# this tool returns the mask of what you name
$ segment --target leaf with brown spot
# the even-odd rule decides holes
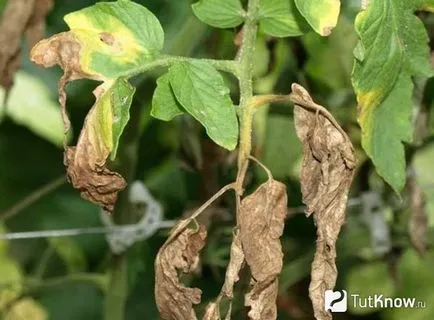
[[[309,291],[313,306],[316,319],[323,320],[332,319],[331,313],[324,311],[324,291],[334,289],[337,276],[337,269],[335,264],[336,252],[335,244],[342,225],[345,220],[345,214],[349,191],[355,171],[356,161],[353,147],[348,137],[329,113],[324,112],[324,107],[315,104],[307,91],[301,86],[294,84],[292,95],[297,102],[294,110],[296,131],[303,146],[303,160],[301,172],[301,182],[303,201],[307,207],[307,215],[313,214],[317,230],[317,248],[312,265],[311,280]]]
[[[45,27],[45,17],[51,9],[53,5],[53,0],[12,0],[7,2],[6,8],[4,10],[0,22],[0,85],[4,87],[7,91],[12,87],[14,74],[19,69],[19,57],[21,46],[22,35],[26,32],[29,48],[42,38]]]
[[[166,320],[172,320],[197,319],[195,312],[193,308],[193,304],[198,304],[201,300],[201,290],[197,288],[187,288],[181,283],[179,278],[180,274],[186,274],[192,272],[197,266],[199,262],[199,252],[205,246],[206,232],[205,227],[201,225],[195,230],[187,228],[178,234],[179,228],[175,227],[172,232],[173,236],[175,231],[177,235],[175,238],[169,237],[165,244],[160,249],[155,261],[155,295],[158,309],[162,318]],[[186,221],[181,221],[179,225]]]
[[[246,300],[251,308],[248,316],[252,319],[276,319],[277,276],[281,273],[283,254],[279,237],[283,234],[284,223],[287,213],[287,203],[286,186],[280,182],[270,179],[264,183],[252,194],[242,200],[239,213],[239,218],[240,236],[245,258],[251,270],[253,287],[251,291],[247,296]]]
[[[108,80],[97,74],[89,74],[83,71],[80,62],[81,44],[73,33],[68,32],[58,34],[37,44],[32,50],[32,60],[45,67],[50,67],[57,64],[65,71],[59,83],[59,99],[61,106],[65,132],[69,132],[70,122],[66,110],[66,95],[65,86],[71,81],[83,78],[98,80],[107,80],[94,90],[94,94],[97,99],[87,116],[76,147],[65,147],[65,161],[68,176],[74,187],[79,190],[84,198],[100,205],[109,212],[113,211],[118,192],[126,187],[126,183],[122,176],[106,168],[105,164],[109,154],[115,155],[120,136],[129,118],[129,110],[135,90],[127,81],[121,78],[114,80]]]
[[[409,178],[408,185],[410,195],[411,199],[411,213],[408,230],[410,239],[412,245],[418,252],[422,256],[424,256],[426,252],[428,243],[428,217],[426,209],[426,200],[423,191],[417,181],[413,178]]]

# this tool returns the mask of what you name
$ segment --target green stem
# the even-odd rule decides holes
[[[239,74],[238,74],[240,90],[240,137],[238,159],[238,174],[237,178],[238,196],[242,195],[243,184],[248,165],[249,158],[251,151],[251,142],[253,119],[255,108],[249,105],[249,101],[253,96],[253,61],[257,36],[257,19],[259,7],[259,0],[250,0],[248,4],[248,9],[245,22],[243,29],[243,38],[237,60],[239,67]]]
[[[121,76],[130,77],[141,74],[155,68],[162,67],[168,67],[174,63],[181,62],[198,62],[196,61],[206,62],[214,66],[218,70],[230,73],[237,77],[239,72],[238,67],[238,62],[231,60],[202,59],[178,56],[167,55],[163,55],[158,58],[133,70],[130,70],[125,74]]]
[[[128,283],[127,260],[127,255],[125,251],[124,253],[117,255],[113,255],[110,268],[110,277],[109,284],[105,300],[105,320],[120,320],[124,319],[126,301],[128,296]],[[134,102],[131,108],[131,118],[122,137],[122,140],[119,146],[118,159],[121,165],[118,169],[119,173],[130,183],[134,180],[138,154],[138,143],[140,135],[141,106]],[[128,197],[128,189],[119,194],[119,198],[116,204],[114,212],[114,220],[116,224],[126,224],[135,223],[136,218],[131,207]]]

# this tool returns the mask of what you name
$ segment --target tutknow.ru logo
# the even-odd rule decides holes
[[[343,312],[347,311],[348,304],[348,300],[354,308],[426,308],[426,304],[424,301],[420,301],[415,298],[393,297],[386,297],[381,294],[373,294],[372,296],[362,297],[358,294],[350,294],[350,300],[346,290],[337,290],[339,291],[326,290],[325,295],[325,310],[333,312]]]

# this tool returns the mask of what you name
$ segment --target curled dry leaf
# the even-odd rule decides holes
[[[206,232],[205,227],[201,225],[195,230],[186,228],[174,238],[170,237],[160,249],[155,262],[155,295],[158,309],[162,318],[168,320],[198,319],[193,308],[193,304],[198,304],[201,300],[201,290],[197,288],[187,288],[180,282],[179,273],[186,274],[191,272],[198,266],[199,260],[199,252],[205,246]],[[180,230],[176,226],[173,232]],[[178,226],[184,222],[182,220]]]
[[[428,242],[427,231],[428,233],[428,216],[426,210],[426,205],[425,196],[422,189],[414,178],[410,178],[408,184],[411,200],[411,214],[409,224],[409,232],[410,240],[412,245],[422,256],[426,253]]]
[[[266,183],[262,184],[255,192],[242,200],[239,213],[240,238],[246,261],[250,268],[252,276],[252,291],[246,295],[246,305],[250,306],[251,308],[248,314],[251,319],[276,319],[277,314],[276,303],[278,284],[277,276],[281,273],[283,254],[281,244],[279,239],[283,232],[285,218],[287,214],[287,203],[286,186],[280,182],[270,179]]]
[[[324,107],[315,104],[307,91],[299,85],[293,83],[291,96],[295,102],[295,124],[297,134],[303,145],[303,160],[301,172],[301,182],[303,201],[307,207],[307,215],[313,214],[317,229],[317,247],[312,267],[311,280],[309,291],[313,305],[315,317],[319,320],[332,319],[331,313],[324,311],[324,291],[334,288],[337,276],[337,271],[335,263],[336,253],[335,243],[344,221],[349,189],[355,172],[356,160],[353,147],[348,137],[329,113],[325,111]]]
[[[241,243],[240,233],[238,229],[235,234],[231,245],[230,256],[230,260],[227,269],[226,268],[225,281],[222,290],[225,296],[231,299],[233,298],[233,289],[234,285],[239,279],[239,273],[241,269],[244,262],[244,254]]]
[[[206,309],[205,316],[204,314],[203,320],[221,320],[219,308],[219,301],[217,301],[215,302],[209,303]]]
[[[13,78],[15,73],[19,67],[19,55],[21,47],[21,41],[23,33],[27,33],[27,37],[29,46],[33,46],[43,35],[45,26],[45,17],[51,9],[53,5],[54,0],[15,0],[8,1],[6,7],[3,12],[0,22],[0,53],[0,84],[8,91],[13,84]]]
[[[233,238],[231,246],[230,255],[230,260],[227,269],[226,268],[225,281],[220,294],[216,301],[208,304],[206,312],[204,319],[213,320],[221,320],[219,309],[219,305],[223,294],[228,300],[233,300],[233,289],[235,284],[239,279],[239,273],[243,265],[244,261],[244,255],[241,242],[240,233],[238,229]],[[230,319],[231,315],[231,302],[225,319]]]
[[[245,300],[246,298],[245,304],[251,308],[248,314],[250,320],[258,320],[277,319],[277,312],[276,303],[278,291],[278,281],[276,277],[274,280],[261,287],[256,284],[253,285],[253,289],[246,295]]]
[[[76,147],[65,147],[65,157],[64,161],[67,168],[67,174],[74,187],[80,191],[83,198],[100,205],[108,212],[112,212],[117,199],[118,192],[126,187],[126,183],[122,176],[105,168],[106,161],[113,148],[112,134],[113,116],[115,99],[110,89],[116,86],[119,82],[112,83],[107,81],[95,89],[96,102],[87,116]],[[66,110],[66,94],[65,87],[71,81],[83,78],[98,80],[103,80],[102,76],[95,74],[89,74],[83,71],[80,62],[81,44],[72,32],[64,32],[39,42],[32,50],[31,56],[34,62],[45,67],[51,67],[57,64],[65,71],[59,82],[59,100],[62,110],[62,115],[66,134],[70,128],[70,122]]]

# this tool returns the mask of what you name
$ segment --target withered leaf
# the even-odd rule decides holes
[[[420,186],[417,182],[415,178],[411,177],[408,182],[408,186],[411,199],[411,213],[408,230],[410,239],[412,245],[418,252],[422,256],[426,253],[428,242],[428,217],[426,209],[426,202],[424,193]]]
[[[225,296],[231,299],[233,298],[233,289],[234,285],[239,279],[239,273],[242,266],[244,262],[244,252],[243,252],[239,230],[237,230],[233,238],[231,246],[230,255],[230,260],[228,266],[226,270],[225,281],[222,290]]]
[[[253,278],[257,281],[263,281],[267,279],[271,276],[276,276],[281,272],[283,255],[280,241],[280,237],[283,231],[285,218],[287,213],[287,203],[286,186],[282,183],[271,179],[264,183],[252,194],[242,200],[239,213],[240,235],[241,241],[246,260],[251,270]]]
[[[229,309],[224,319],[230,319],[232,307],[233,291],[235,283],[239,280],[239,273],[244,263],[244,255],[241,242],[240,234],[239,230],[236,230],[232,241],[230,253],[230,260],[226,270],[225,281],[223,285],[222,290],[216,301],[208,304],[206,312],[204,319],[213,320],[221,320],[219,309],[220,302],[222,297],[224,296],[230,300]]]
[[[208,304],[205,314],[202,320],[221,320],[219,306],[219,302],[217,301],[218,302],[213,302]]]
[[[3,12],[0,22],[0,84],[8,91],[13,84],[13,78],[15,73],[19,67],[19,57],[21,46],[21,40],[24,33],[27,33],[27,38],[30,47],[43,36],[45,25],[45,17],[51,9],[53,5],[54,0],[14,0],[8,1],[6,7]]]
[[[200,225],[196,230],[186,228],[175,238],[170,237],[160,249],[155,261],[155,295],[158,309],[162,318],[166,320],[172,320],[197,319],[195,312],[193,308],[193,304],[198,304],[201,300],[201,290],[197,288],[189,288],[184,286],[180,281],[180,274],[186,274],[191,272],[198,266],[199,260],[199,252],[205,246],[206,232],[204,225]],[[173,230],[177,230],[176,226]]]
[[[286,186],[280,182],[270,179],[264,183],[252,194],[242,200],[239,213],[239,217],[240,237],[246,261],[250,268],[252,276],[252,289],[246,298],[247,305],[251,307],[249,314],[250,319],[277,319],[276,302],[278,283],[277,276],[281,273],[283,254],[281,244],[279,239],[283,232],[285,218],[287,214],[287,203]]]
[[[110,171],[106,166],[106,161],[113,148],[112,141],[113,109],[111,105],[113,101],[110,91],[110,85],[117,85],[104,83],[95,89],[94,94],[97,100],[87,116],[76,147],[67,147],[65,141],[65,155],[64,160],[68,177],[74,187],[80,191],[83,198],[100,205],[108,212],[112,212],[117,199],[118,192],[126,187],[126,182],[120,174]],[[59,98],[65,130],[65,137],[70,128],[70,123],[66,108],[66,94],[65,87],[71,81],[83,78],[98,80],[103,80],[102,76],[95,74],[90,75],[83,71],[80,62],[81,45],[72,32],[65,32],[40,41],[32,50],[31,55],[34,62],[45,67],[51,67],[57,64],[65,71],[59,82]]]
[[[34,0],[34,6],[32,14],[28,22],[27,21],[26,31],[27,41],[30,48],[34,46],[44,35],[45,29],[45,19],[47,15],[52,9],[54,4],[54,0]]]
[[[276,303],[278,291],[278,282],[277,278],[266,285],[265,287],[260,288],[255,284],[252,290],[246,296],[245,305],[250,307],[248,314],[249,319],[256,320],[260,320],[277,319],[277,310]]]
[[[35,46],[33,48],[31,52],[31,60],[35,63],[47,68],[58,65],[65,71],[59,82],[59,101],[61,105],[63,121],[65,126],[65,133],[70,129],[70,122],[66,110],[66,93],[65,88],[68,83],[74,80],[85,78],[96,80],[102,80],[98,75],[90,75],[84,72],[80,64],[80,56],[81,46],[75,35],[70,32],[63,32],[41,41]]]
[[[78,140],[76,147],[66,147],[64,163],[67,168],[67,175],[74,187],[80,191],[83,198],[98,204],[102,206],[107,212],[112,212],[117,198],[117,193],[126,187],[126,182],[120,174],[111,171],[105,167],[105,163],[110,151],[108,145],[111,141],[104,141],[102,132],[107,130],[100,119],[104,116],[100,110],[105,107],[102,101],[105,98],[103,89],[95,90],[97,97],[97,101],[88,114]]]
[[[324,311],[324,291],[334,288],[337,276],[337,269],[335,264],[336,252],[335,244],[342,225],[344,221],[349,189],[355,172],[356,160],[353,147],[348,137],[328,112],[321,106],[315,104],[307,91],[299,85],[293,83],[291,96],[296,105],[294,111],[296,132],[303,145],[303,160],[301,172],[301,182],[303,201],[307,207],[307,215],[313,214],[317,230],[317,246],[312,267],[309,295],[313,305],[315,318],[321,320],[332,319],[331,313]]]

